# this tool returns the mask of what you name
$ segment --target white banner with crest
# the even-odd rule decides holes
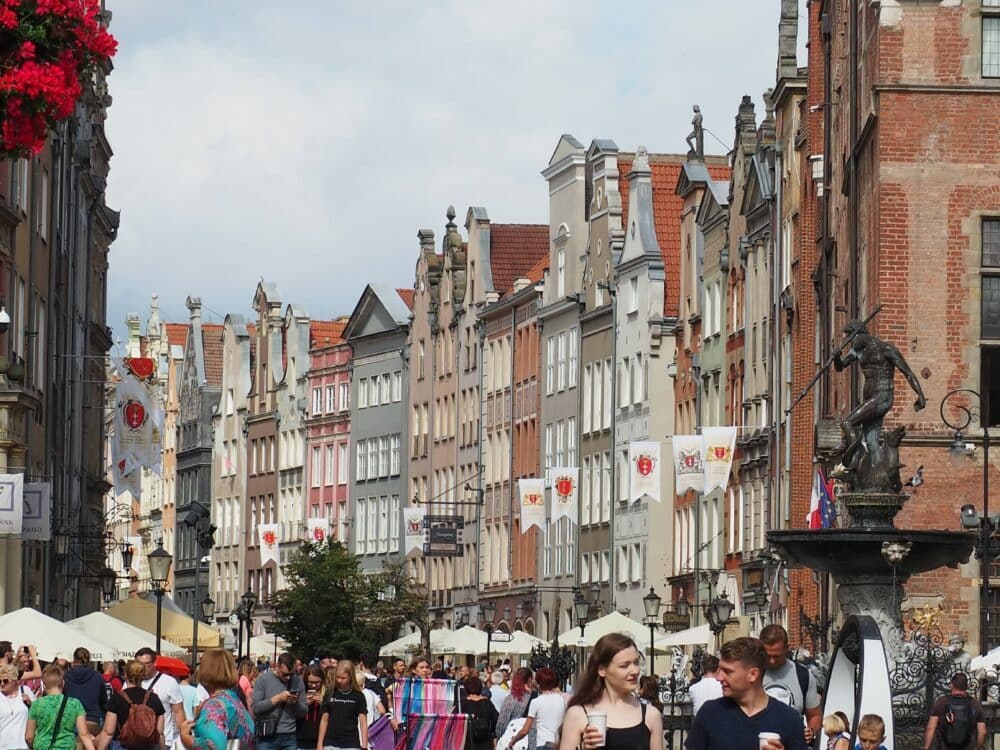
[[[275,523],[269,523],[267,524],[258,524],[259,543],[260,555],[260,564],[262,567],[266,565],[268,561],[274,561],[277,565],[279,561],[280,524]]]
[[[51,541],[51,484],[47,482],[41,483],[31,483],[24,485],[23,492],[24,501],[23,505],[22,538],[26,540]]]
[[[674,435],[672,441],[675,476],[676,494],[680,495],[689,489],[699,492],[703,492],[705,478],[704,445],[702,435]]]
[[[644,496],[648,496],[652,501],[661,502],[661,477],[660,444],[656,442],[634,442],[629,444],[630,489],[629,496],[630,502],[637,502]]]
[[[0,474],[0,536],[21,535],[23,526],[24,501],[23,492],[23,474]]]
[[[323,516],[313,517],[307,519],[308,540],[313,543],[321,544],[325,542],[329,534],[329,522],[327,518]]]
[[[703,491],[707,494],[717,487],[723,489],[727,486],[733,459],[736,436],[736,428],[731,426],[707,427],[701,429],[704,441],[705,478]]]
[[[579,467],[567,467],[550,469],[551,485],[551,521],[554,523],[564,516],[575,524],[577,520]]]
[[[425,535],[423,525],[425,514],[424,508],[414,507],[403,509],[404,536],[405,540],[404,555],[409,556],[413,553],[421,553],[423,548],[424,537]]]
[[[521,522],[522,534],[527,533],[533,525],[544,531],[546,523],[545,504],[544,500],[545,492],[545,480],[540,478],[523,478],[518,480],[520,496]]]

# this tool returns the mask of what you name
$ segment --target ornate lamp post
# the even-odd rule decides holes
[[[491,635],[494,629],[494,623],[496,612],[496,603],[487,599],[481,606],[482,618],[482,629],[487,633],[487,647],[486,656],[487,664],[490,664],[491,650]]]
[[[162,612],[162,600],[172,564],[172,557],[163,547],[161,538],[156,549],[149,554],[148,559],[152,587],[157,600],[156,613],[156,650],[158,654],[161,646]]]
[[[121,547],[121,551],[123,566],[123,572],[127,574],[131,570],[134,553],[134,547],[126,541],[123,540]]]
[[[655,592],[652,586],[649,592],[643,599],[643,604],[645,612],[645,624],[649,626],[650,640],[649,654],[650,656],[650,674],[655,673],[655,660],[654,643],[655,631],[659,623],[659,612],[662,600]]]
[[[105,605],[109,605],[113,599],[118,578],[114,570],[110,568],[105,568],[100,575],[100,583]]]
[[[236,611],[240,621],[240,629],[238,650],[241,660],[243,655],[243,638],[244,626],[246,631],[247,655],[249,655],[249,642],[251,634],[251,624],[253,613],[257,603],[257,595],[248,587],[247,591],[241,596],[240,604]]]
[[[207,593],[200,603],[203,621],[208,624],[212,622],[214,618],[216,606],[214,601]]]
[[[726,592],[718,596],[710,603],[704,605],[704,612],[712,633],[717,636],[724,631],[731,618],[734,607],[733,603],[729,600]]]
[[[989,407],[988,388],[985,396],[974,390],[961,388],[952,390],[943,397],[940,408],[940,415],[943,422],[954,431],[953,441],[949,448],[949,453],[953,463],[960,463],[968,454],[962,432],[971,424],[977,412],[958,399],[952,405],[952,414],[958,414],[955,422],[946,417],[945,404],[954,396],[961,394],[974,397],[979,401],[978,416],[983,435],[983,510],[982,519],[979,523],[982,556],[981,565],[982,580],[980,594],[980,654],[985,655],[988,651],[989,605],[989,568],[991,559],[990,542],[992,527],[989,516],[989,478],[990,462]],[[963,526],[967,526],[966,519],[967,513],[963,507]]]
[[[585,636],[585,627],[588,621],[591,604],[579,589],[577,591],[574,597],[573,607],[579,629],[581,643]],[[583,660],[584,652],[583,647],[577,645],[580,651],[579,664],[579,671],[581,675],[585,664]]]

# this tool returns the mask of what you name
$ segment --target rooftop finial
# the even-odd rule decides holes
[[[453,223],[456,216],[456,211],[453,205],[449,205],[447,210],[446,215],[449,221],[449,224]]]

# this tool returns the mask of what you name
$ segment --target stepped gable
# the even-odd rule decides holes
[[[490,224],[490,253],[492,277],[494,290],[502,296],[513,287],[514,281],[525,276],[549,251],[549,227],[545,224]]]
[[[310,320],[310,348],[315,349],[319,349],[333,347],[343,343],[343,333],[347,323],[346,319],[338,318],[337,320],[327,321]]]
[[[219,324],[209,324],[203,323],[201,327],[202,331],[202,342],[204,355],[205,375],[207,383],[210,387],[221,387],[223,371],[223,342],[222,338],[223,326]]]
[[[678,313],[678,303],[680,290],[681,214],[683,207],[683,198],[676,194],[675,188],[687,156],[668,154],[648,154],[652,176],[654,222],[657,240],[665,264],[664,317],[676,317]],[[629,186],[627,176],[631,170],[634,154],[623,154],[618,158],[619,177],[619,190],[622,200],[623,226],[628,226]],[[723,157],[706,157],[706,166],[709,174],[713,180],[729,180],[731,170]]]

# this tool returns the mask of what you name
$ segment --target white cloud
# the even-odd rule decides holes
[[[126,310],[147,310],[149,294],[157,290],[166,315],[183,316],[183,298],[196,293],[214,310],[246,312],[259,276],[277,282],[287,302],[300,302],[317,318],[349,312],[366,281],[411,285],[419,227],[432,227],[440,236],[446,206],[452,202],[462,216],[468,205],[485,205],[494,221],[547,221],[547,191],[539,174],[561,132],[572,132],[583,141],[608,136],[629,151],[641,142],[654,150],[683,151],[693,101],[702,104],[707,126],[726,141],[741,94],[759,95],[773,81],[777,6],[764,18],[739,0],[701,4],[635,3],[624,10],[596,3],[517,1],[502,3],[437,2],[405,3],[173,3],[165,15],[159,2],[116,2],[113,29],[122,44],[111,83],[114,102],[107,127],[114,151],[108,201],[123,212],[121,234],[112,249],[108,323],[119,329]]]

